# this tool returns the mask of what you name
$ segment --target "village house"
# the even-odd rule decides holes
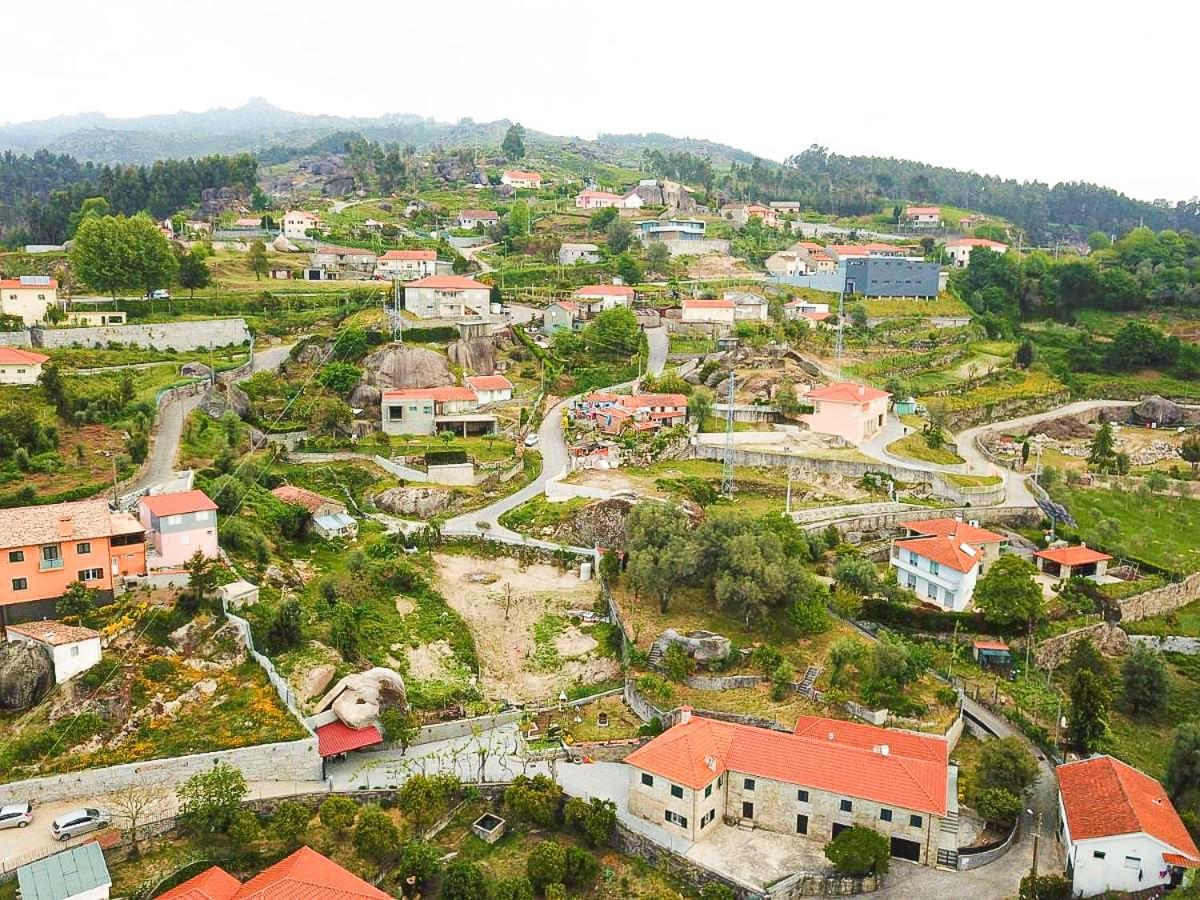
[[[486,405],[491,403],[509,401],[513,396],[514,385],[503,375],[494,374],[492,375],[484,375],[468,376],[465,380],[467,386],[475,392],[480,405]]]
[[[581,209],[619,208],[622,199],[622,195],[606,191],[589,189],[580,192],[575,198],[575,207]]]
[[[320,223],[319,218],[311,212],[294,210],[286,213],[281,222],[281,228],[283,236],[290,239],[304,239],[308,237],[308,232],[318,227]]]
[[[984,248],[996,253],[1002,254],[1006,252],[1008,248],[1005,244],[995,241],[981,238],[962,238],[946,242],[944,248],[950,259],[952,266],[956,268],[967,268],[972,250],[978,248]]]
[[[146,574],[145,530],[130,514],[110,511],[107,500],[99,499],[7,509],[0,518],[0,625],[54,616],[54,602],[61,597],[69,583],[78,580],[110,600],[122,583],[121,578]]]
[[[270,492],[284,503],[303,507],[308,513],[311,526],[314,532],[324,539],[341,538],[351,539],[357,536],[358,526],[356,519],[348,515],[346,506],[340,502],[311,491],[291,485],[280,485]]]
[[[751,218],[759,218],[768,226],[777,227],[779,223],[778,213],[775,209],[757,204],[740,204],[727,204],[721,207],[720,212],[722,217],[730,220],[739,227],[744,227]]]
[[[37,383],[42,371],[42,365],[51,358],[44,354],[15,347],[0,346],[0,385],[33,385]]]
[[[791,277],[804,276],[809,274],[808,256],[796,250],[784,250],[773,253],[766,259],[764,264],[769,274],[779,277]]]
[[[90,628],[66,624],[49,619],[8,625],[5,630],[8,642],[22,642],[36,644],[45,648],[53,660],[56,683],[60,684],[100,663],[102,655],[101,633]]]
[[[576,302],[569,300],[560,300],[548,305],[543,314],[543,323],[542,328],[545,334],[552,335],[560,331],[577,330],[582,327],[584,316],[580,307]]]
[[[679,712],[679,722],[625,758],[629,767],[628,812],[693,842],[705,840],[728,821],[825,844],[847,828],[862,825],[888,837],[892,856],[935,866],[941,820],[958,811],[948,767],[949,746],[944,738],[813,716],[800,716],[792,734],[696,716],[686,705]]]
[[[433,435],[443,430],[461,431],[465,433],[486,434],[495,432],[496,416],[475,414],[480,404],[477,394],[468,387],[453,385],[435,387],[393,390],[384,392],[381,399],[382,429],[387,434]]]
[[[706,224],[703,220],[671,218],[672,219],[655,219],[638,221],[634,223],[636,229],[635,233],[642,241],[677,241],[704,240],[706,233]]]
[[[378,257],[375,268],[375,275],[379,277],[408,281],[436,274],[437,262],[437,254],[435,250],[390,250]]]
[[[721,324],[730,326],[734,324],[736,316],[735,303],[731,300],[712,298],[686,298],[681,302],[682,316],[680,321],[684,324]]]
[[[750,292],[738,291],[725,291],[722,299],[734,302],[735,316],[735,321],[764,322],[768,321],[769,306],[768,302],[762,295]]]
[[[499,213],[493,210],[477,209],[462,209],[458,215],[458,225],[464,229],[475,229],[479,226],[486,228],[499,222]]]
[[[180,568],[199,551],[205,558],[215,559],[218,555],[217,524],[217,504],[199,489],[179,492],[144,496],[138,500],[139,517],[150,547],[147,562],[150,569]]]
[[[941,225],[941,212],[939,207],[911,206],[904,209],[901,218],[901,222],[912,227],[937,227]]]
[[[1039,551],[1034,554],[1038,570],[1063,581],[1076,577],[1099,579],[1105,576],[1108,564],[1114,558],[1110,555],[1093,549],[1081,544],[1075,547],[1063,545]]]
[[[505,170],[501,177],[501,183],[519,189],[530,189],[537,190],[542,187],[543,179],[540,173],[521,170]]]
[[[627,427],[637,431],[648,431],[684,423],[687,418],[687,399],[685,395],[672,393],[614,394],[602,391],[593,391],[576,404],[576,416],[593,421],[600,430],[609,435],[618,434]]]
[[[838,436],[854,444],[861,444],[883,427],[888,408],[888,399],[891,395],[887,392],[853,382],[840,382],[808,391],[803,397],[804,401],[813,405],[814,411],[801,417],[814,432]]]
[[[360,248],[351,248],[332,246],[321,246],[310,254],[310,263],[313,268],[368,276],[373,273],[377,262],[377,254],[373,251]]]
[[[996,560],[1006,540],[1003,536],[957,519],[935,519],[904,523],[911,537],[894,541],[889,558],[890,565],[897,570],[897,582],[915,593],[921,598],[947,611],[962,612],[969,607],[977,580],[988,565]]]
[[[581,243],[563,242],[558,252],[558,260],[561,265],[573,265],[580,262],[589,263],[596,263],[600,261],[599,247],[592,243]]]
[[[484,313],[490,309],[490,287],[466,276],[450,275],[433,275],[407,283],[404,290],[405,308],[419,318],[456,318]]]
[[[1056,772],[1059,784],[1059,804],[1062,844],[1065,854],[1066,876],[1071,882],[1073,897],[1089,897],[1109,893],[1140,895],[1159,886],[1179,886],[1186,869],[1200,868],[1200,852],[1160,782],[1108,755],[1058,765]]]
[[[600,312],[617,308],[631,308],[636,293],[633,288],[627,285],[617,284],[598,284],[585,286],[576,290],[573,295],[575,302],[581,307],[585,308],[588,315],[594,315]]]
[[[243,884],[219,866],[214,866],[158,896],[158,900],[299,900],[323,898],[330,900],[390,900],[390,896],[311,848],[304,846]]]
[[[832,316],[826,303],[818,303],[798,298],[784,304],[784,316],[788,319],[805,319],[815,324],[824,321]]]
[[[59,283],[53,278],[41,275],[24,275],[14,279],[0,279],[0,314],[20,318],[26,326],[32,326],[45,320],[48,310],[58,302],[57,288]]]
[[[112,882],[99,842],[92,840],[34,861],[17,868],[18,895],[22,900],[109,900]],[[210,900],[228,900],[214,897]]]

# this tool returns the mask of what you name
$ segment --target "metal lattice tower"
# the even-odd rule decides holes
[[[731,496],[734,489],[734,397],[735,377],[731,371],[728,381],[726,423],[726,441],[724,454],[723,467],[722,494],[726,496]]]
[[[845,314],[844,302],[845,294],[845,284],[842,290],[839,294],[838,313],[838,325],[835,337],[835,360],[840,363],[843,355],[843,350]]]

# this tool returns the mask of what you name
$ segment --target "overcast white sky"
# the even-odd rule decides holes
[[[287,109],[354,116],[406,111],[443,120],[509,118],[543,131],[592,137],[599,132],[660,132],[722,141],[778,160],[818,142],[837,152],[910,158],[1021,179],[1094,181],[1145,199],[1185,199],[1200,193],[1194,42],[1200,31],[1200,3],[1061,0],[773,2],[758,0],[615,0],[392,2],[181,2],[177,0],[6,0],[3,12],[5,71],[14,74],[0,98],[0,120],[12,122],[89,111],[126,116],[237,105],[258,94]]]

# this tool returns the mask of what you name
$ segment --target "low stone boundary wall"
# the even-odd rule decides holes
[[[29,330],[19,330],[21,331],[4,332],[0,332],[0,346],[8,346],[28,349],[32,347],[32,343]]]
[[[848,504],[840,506],[825,506],[796,510],[790,514],[793,521],[799,524],[807,524],[817,522],[825,523],[831,520],[852,516],[860,516],[919,511],[928,516],[929,508],[895,502],[875,502],[871,503]]]
[[[1130,637],[1118,626],[1104,621],[1095,624],[1082,627],[1043,640],[1037,644],[1034,650],[1034,657],[1037,667],[1052,668],[1064,662],[1074,644],[1082,640],[1091,640],[1101,652],[1107,655],[1120,655],[1130,651]]]
[[[795,897],[822,896],[850,896],[874,892],[883,885],[879,876],[866,876],[858,878],[810,873],[796,873],[768,887],[767,896],[773,900],[788,900]]]
[[[1122,620],[1132,621],[1170,613],[1200,598],[1200,573],[1194,573],[1179,581],[1123,599],[1118,604]]]
[[[942,509],[918,508],[902,512],[859,515],[844,519],[836,519],[803,525],[805,529],[811,531],[822,529],[832,524],[843,535],[849,532],[875,532],[895,529],[903,522],[928,518],[932,515],[943,517],[961,516],[965,520],[978,520],[983,525],[999,525],[1036,524],[1041,518],[1041,511],[1036,507],[993,506],[989,507],[963,507]]]
[[[710,883],[722,884],[731,889],[738,900],[749,900],[761,897],[763,893],[754,887],[700,865],[642,835],[638,834],[623,823],[618,821],[609,845],[624,854],[636,857],[649,863],[653,868],[685,883],[698,890]]]
[[[35,346],[46,348],[62,348],[78,344],[82,346],[104,346],[111,342],[163,350],[171,349],[185,351],[242,344],[251,341],[251,334],[243,318],[196,321],[54,329],[36,328],[32,329],[32,339]]]
[[[997,845],[982,849],[977,852],[959,851],[957,859],[957,867],[960,872],[980,868],[993,862],[1004,856],[1009,850],[1018,837],[1020,830],[1020,819],[1018,818],[1006,839]]]

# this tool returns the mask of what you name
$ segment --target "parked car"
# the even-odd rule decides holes
[[[57,840],[65,841],[82,834],[105,827],[111,824],[112,819],[111,814],[106,811],[93,808],[84,808],[71,811],[54,819],[51,830],[53,835]]]
[[[539,442],[539,435],[535,432],[531,432],[524,438],[524,443],[526,447],[535,447]]]
[[[32,804],[28,802],[8,804],[0,806],[0,829],[13,828],[24,828],[33,820]]]
[[[153,291],[151,297],[155,300],[166,300],[170,299],[170,292],[166,289],[158,289]]]

